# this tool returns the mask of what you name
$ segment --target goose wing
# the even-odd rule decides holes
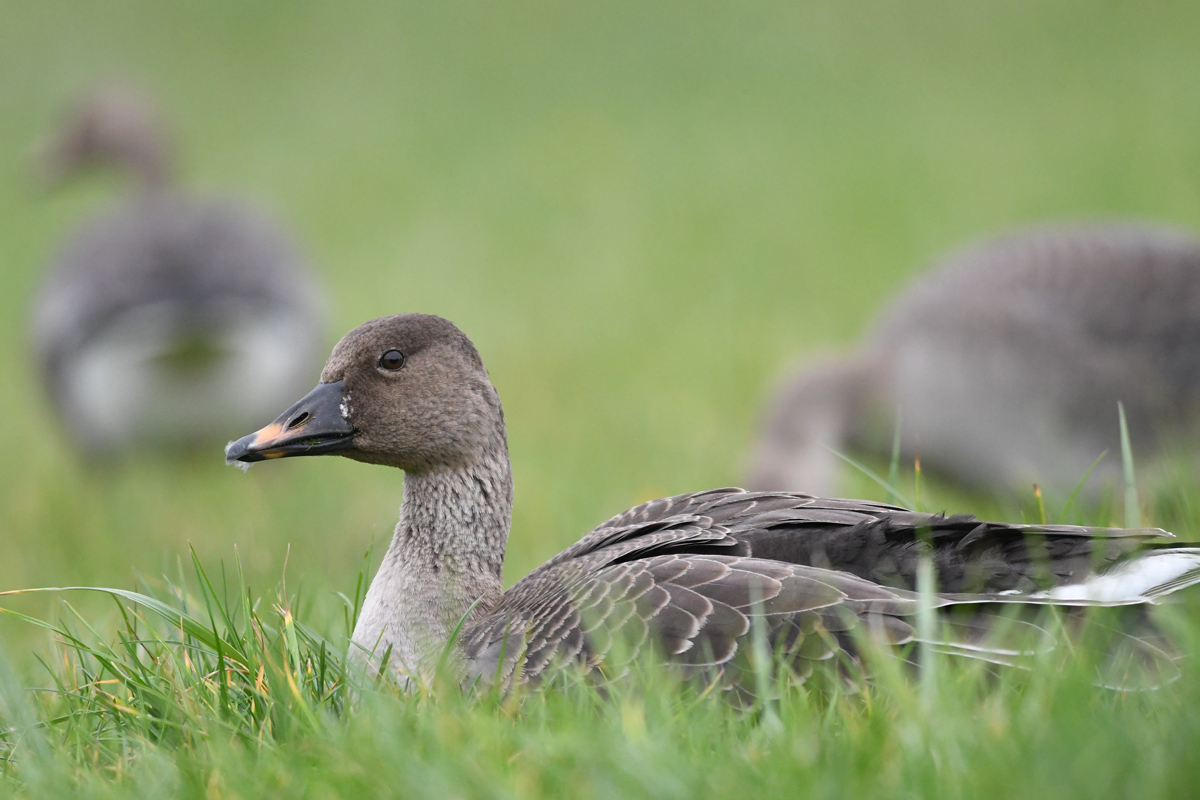
[[[778,492],[755,492],[726,488],[661,499],[637,506],[605,522],[545,566],[587,558],[619,545],[623,554],[661,546],[660,535],[685,521],[704,530],[686,541],[692,552],[702,538],[725,553],[843,570],[880,584],[915,589],[916,568],[921,552],[932,552],[940,590],[951,592],[1030,592],[1079,580],[1103,566],[1115,563],[1155,538],[1172,536],[1161,529],[1122,529],[1056,525],[1036,525],[983,522],[970,515],[930,514],[879,503]],[[666,537],[683,545],[674,535]]]
[[[471,678],[539,680],[551,666],[574,662],[608,672],[620,670],[646,646],[655,646],[672,662],[689,667],[725,668],[743,645],[756,618],[762,622],[770,647],[786,650],[800,674],[808,674],[813,663],[833,657],[847,645],[842,635],[860,623],[884,632],[889,642],[899,644],[913,640],[913,627],[903,619],[917,611],[913,593],[881,587],[847,573],[740,556],[662,553],[611,563],[589,574],[566,564],[540,573],[536,580],[514,586],[497,609],[466,631],[462,640]]]
[[[472,677],[536,680],[553,664],[574,660],[589,667],[617,668],[651,641],[672,661],[691,667],[724,667],[731,663],[758,618],[773,649],[788,653],[798,674],[806,674],[814,663],[854,649],[849,630],[862,625],[894,645],[913,641],[917,596],[911,589],[921,548],[933,553],[939,584],[950,593],[936,596],[935,606],[996,602],[1061,603],[1052,590],[1093,574],[1093,563],[1116,562],[1150,537],[1169,535],[1161,531],[983,523],[968,515],[925,514],[883,504],[786,493],[752,493],[737,489],[720,489],[651,501],[613,517],[510,588],[498,606],[469,623],[460,640]],[[980,611],[970,623],[943,630],[938,644],[949,652],[993,659],[1013,654],[1010,648],[984,645],[988,625]]]

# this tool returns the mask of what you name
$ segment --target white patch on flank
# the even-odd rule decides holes
[[[88,446],[102,449],[141,440],[166,441],[210,438],[253,430],[276,415],[309,386],[314,352],[307,322],[283,312],[271,313],[258,310],[231,309],[212,343],[225,356],[193,373],[164,367],[159,359],[174,346],[173,308],[166,304],[139,308],[112,323],[104,332],[75,350],[65,370],[62,399],[67,423]]]
[[[1094,576],[1081,583],[1059,586],[1047,591],[1035,593],[1029,597],[1068,601],[1106,603],[1135,602],[1142,599],[1157,597],[1159,589],[1182,579],[1183,584],[1172,589],[1200,582],[1200,548],[1181,548],[1151,553],[1124,563],[1106,573]],[[1190,571],[1198,574],[1188,575]]]

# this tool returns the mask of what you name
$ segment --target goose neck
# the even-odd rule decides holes
[[[397,675],[412,677],[426,673],[466,613],[483,614],[498,605],[503,593],[501,572],[511,516],[512,480],[506,452],[502,451],[465,468],[408,472],[405,477],[404,498],[395,535],[368,592],[352,639],[362,653],[391,653],[391,668]]]
[[[511,522],[513,487],[507,455],[501,453],[463,467],[406,472],[400,518],[393,546],[404,554],[407,561],[429,567],[442,581],[474,575],[492,577],[499,581]]]

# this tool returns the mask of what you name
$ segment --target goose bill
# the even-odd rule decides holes
[[[334,454],[348,449],[355,430],[344,415],[343,381],[320,384],[270,424],[256,432],[230,443],[225,449],[226,463],[251,463],[268,459],[296,456]]]

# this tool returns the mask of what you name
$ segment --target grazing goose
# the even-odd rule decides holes
[[[955,254],[892,303],[863,347],[851,356],[803,370],[788,381],[774,399],[753,454],[748,485],[756,489],[789,489],[823,493],[835,491],[840,461],[833,450],[889,455],[898,415],[903,455],[958,481],[986,489],[1028,491],[1034,482],[1068,493],[1106,451],[1087,487],[1092,495],[1121,478],[1118,401],[1124,405],[1134,451],[1139,460],[1173,450],[1192,450],[1200,433],[1200,241],[1192,235],[1131,223],[1022,230]]]
[[[282,457],[332,454],[405,470],[403,502],[395,535],[368,592],[352,641],[365,653],[388,654],[389,664],[402,681],[425,676],[465,615],[457,647],[470,678],[537,681],[554,665],[569,661],[608,671],[607,655],[628,657],[643,641],[655,641],[673,662],[719,671],[731,663],[758,616],[774,645],[789,654],[799,675],[854,642],[849,632],[861,624],[897,643],[912,641],[919,596],[912,592],[923,537],[932,551],[941,592],[931,599],[937,607],[997,603],[1084,605],[1154,603],[1160,596],[1200,580],[1200,549],[1146,545],[1146,539],[1170,534],[1155,530],[1123,530],[986,523],[965,515],[943,517],[870,502],[721,489],[656,500],[616,515],[504,592],[500,573],[510,526],[513,490],[502,406],[475,347],[453,323],[435,316],[408,314],[372,320],[347,334],[335,348],[315,389],[263,429],[226,446],[226,461],[242,465]],[[971,624],[940,643],[949,653],[987,654]],[[634,647],[610,649],[617,633]]]
[[[40,366],[55,407],[75,442],[89,455],[102,455],[141,443],[175,445],[217,441],[273,412],[303,390],[320,359],[323,315],[317,285],[288,238],[256,209],[227,199],[195,197],[171,186],[172,163],[161,127],[148,101],[127,89],[111,87],[94,93],[77,109],[60,135],[39,153],[40,170],[49,183],[58,183],[90,164],[115,165],[131,175],[137,188],[130,199],[89,221],[69,238],[35,300],[31,333]]]

